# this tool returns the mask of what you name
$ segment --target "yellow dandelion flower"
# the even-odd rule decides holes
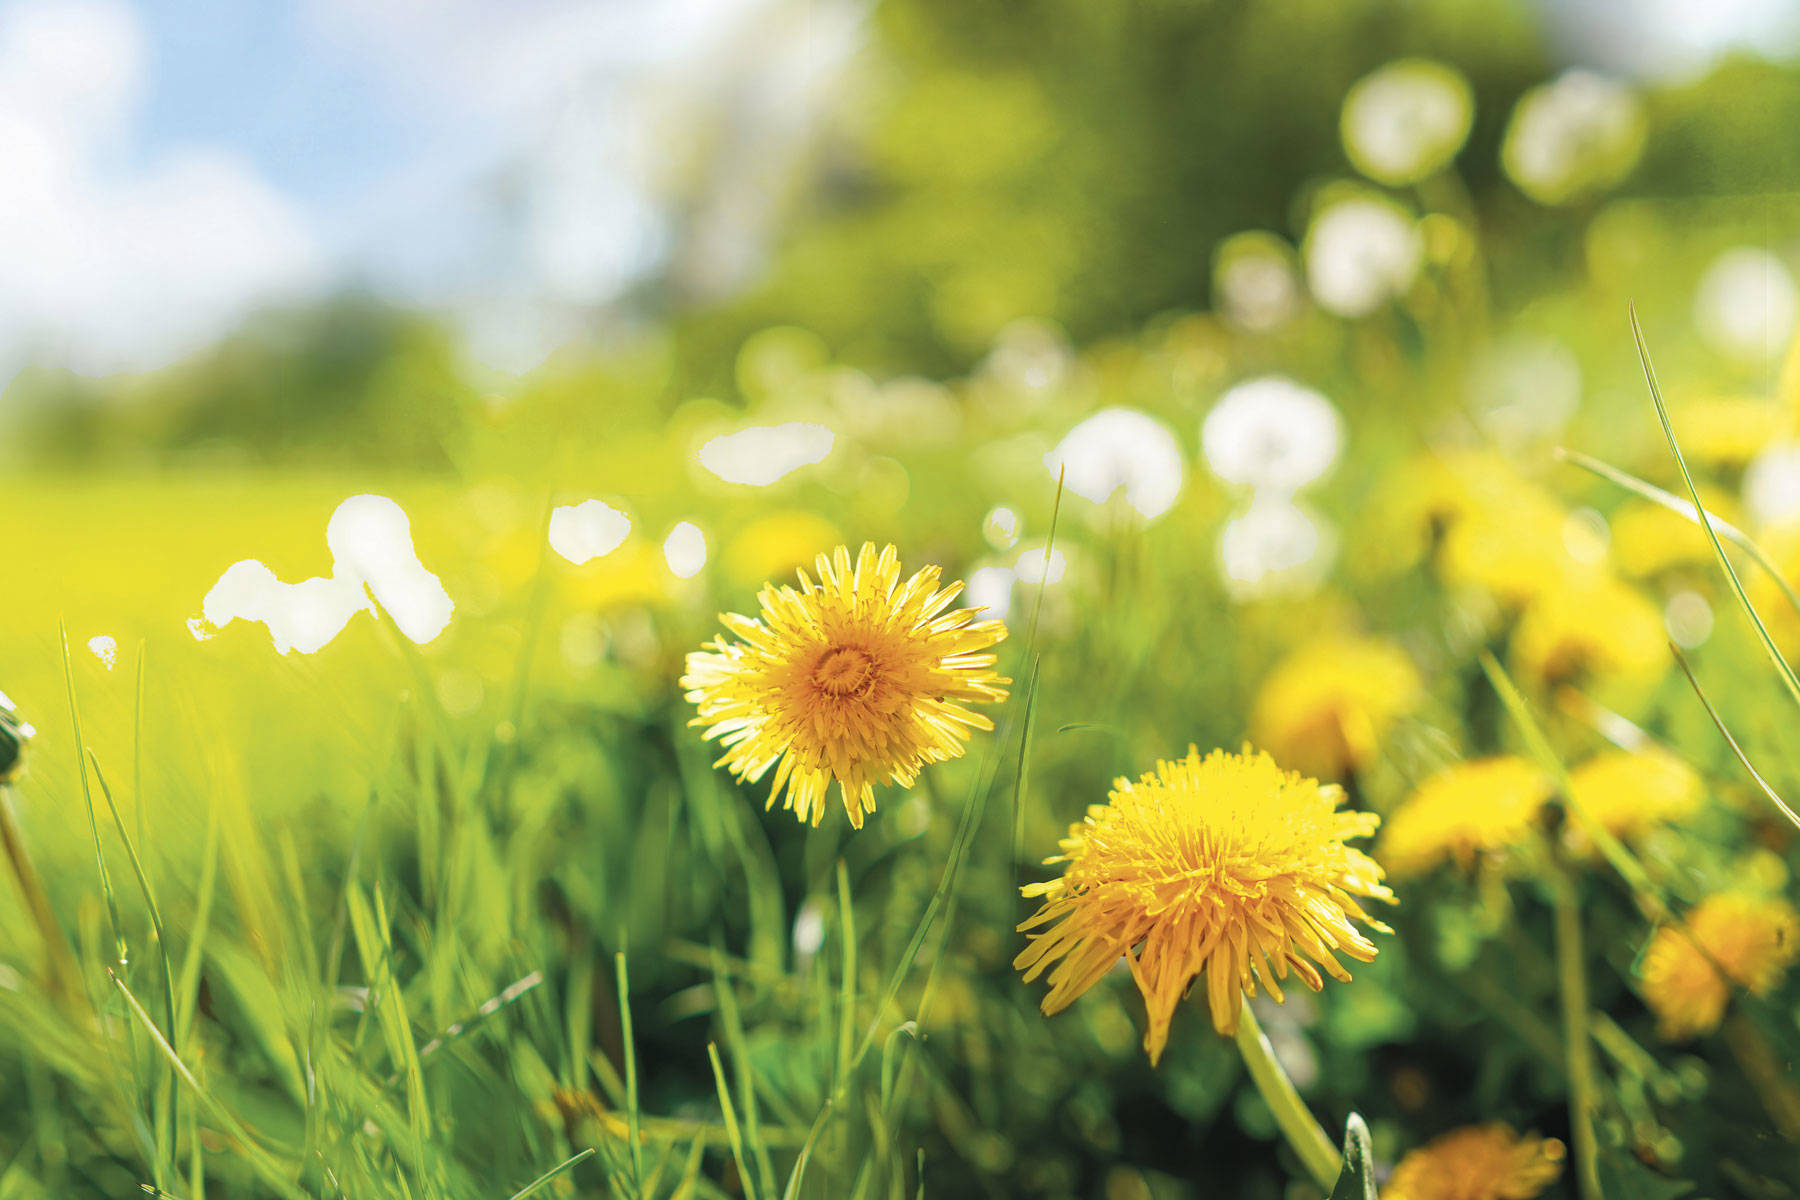
[[[1705,531],[1687,517],[1648,500],[1634,500],[1621,507],[1610,519],[1612,557],[1622,573],[1641,580],[1681,566],[1711,567],[1715,555]],[[1730,494],[1709,485],[1701,486],[1701,500],[1708,513],[1734,523],[1741,521],[1738,506]]]
[[[1184,759],[1162,762],[1135,782],[1119,777],[1104,805],[1093,806],[1060,843],[1062,853],[1046,861],[1065,864],[1062,877],[1022,888],[1024,896],[1043,898],[1043,908],[1018,928],[1031,934],[1030,943],[1013,961],[1028,983],[1049,968],[1050,989],[1041,1006],[1048,1016],[1066,1007],[1124,958],[1147,1006],[1145,1048],[1153,1064],[1161,1055],[1176,1005],[1203,973],[1213,1025],[1222,1035],[1235,1033],[1244,997],[1261,983],[1278,1002],[1289,970],[1315,991],[1323,986],[1320,967],[1337,980],[1350,978],[1336,952],[1366,963],[1377,949],[1353,922],[1389,932],[1360,907],[1355,897],[1393,900],[1378,863],[1345,841],[1373,834],[1380,818],[1370,813],[1340,810],[1342,789],[1281,769],[1266,753],[1214,751],[1203,757],[1192,747]]]
[[[1642,993],[1658,1019],[1660,1035],[1671,1041],[1709,1034],[1721,1024],[1733,983],[1761,995],[1776,987],[1800,950],[1800,915],[1783,900],[1744,893],[1719,893],[1705,899],[1690,912],[1684,927],[1664,926],[1653,936],[1642,963]]]
[[[1521,1137],[1509,1126],[1497,1123],[1454,1130],[1403,1156],[1381,1194],[1383,1200],[1533,1200],[1560,1176],[1566,1149],[1561,1142],[1532,1133]]]
[[[1393,644],[1379,639],[1336,636],[1317,639],[1300,647],[1278,664],[1262,685],[1251,710],[1251,738],[1265,750],[1300,773],[1324,779],[1341,779],[1372,758],[1389,726],[1417,703],[1422,690],[1419,674],[1406,654]]]
[[[721,553],[721,561],[729,580],[747,587],[758,581],[788,574],[806,566],[820,553],[838,544],[842,539],[836,527],[823,518],[808,512],[794,510],[769,513],[750,522],[731,538]]]
[[[1740,466],[1792,429],[1790,413],[1780,404],[1755,396],[1716,395],[1688,402],[1674,409],[1671,419],[1684,456],[1691,460],[1728,466]]]
[[[1496,853],[1523,843],[1529,836],[1552,789],[1548,778],[1531,764],[1515,756],[1499,756],[1454,764],[1423,782],[1389,819],[1378,853],[1396,878],[1420,874],[1451,858],[1467,868],[1478,855]]]
[[[1621,838],[1634,838],[1663,823],[1679,820],[1697,811],[1703,798],[1701,778],[1680,758],[1658,747],[1635,752],[1609,751],[1593,756],[1571,771],[1570,786],[1575,802],[1584,814]],[[1569,826],[1570,841],[1582,850],[1588,845],[1579,823]]]
[[[1755,571],[1746,576],[1744,581],[1752,601],[1778,643],[1791,654],[1800,649],[1800,619],[1789,604],[1779,584],[1767,572]],[[1800,589],[1800,521],[1787,517],[1760,530],[1756,539],[1774,563],[1789,587]]]
[[[722,613],[721,620],[736,642],[722,637],[688,656],[681,684],[709,738],[717,738],[726,751],[717,763],[752,784],[775,768],[768,806],[780,797],[802,822],[818,823],[834,780],[854,827],[875,809],[874,786],[886,781],[910,788],[923,765],[960,757],[970,728],[992,730],[992,721],[969,706],[1004,701],[1010,680],[996,674],[993,647],[1007,636],[1002,622],[976,620],[976,610],[950,607],[963,585],[939,586],[939,568],[929,566],[902,582],[897,550],[864,544],[853,565],[847,547],[817,558],[817,583],[801,570],[798,587],[766,585],[759,596],[760,618]]]
[[[1372,515],[1381,535],[1371,539],[1369,549],[1378,562],[1394,570],[1412,565],[1438,544],[1438,540],[1466,518],[1483,512],[1550,511],[1560,515],[1561,509],[1549,495],[1521,475],[1506,457],[1492,450],[1461,448],[1420,454],[1401,468],[1377,497]]]
[[[1615,579],[1604,576],[1543,593],[1528,606],[1513,634],[1512,649],[1521,675],[1549,686],[1591,677],[1639,684],[1654,681],[1665,667],[1669,657],[1663,619],[1656,605],[1635,589]]]
[[[1521,607],[1561,592],[1593,570],[1572,558],[1565,544],[1566,513],[1549,498],[1527,493],[1516,498],[1512,507],[1484,506],[1466,513],[1446,534],[1438,560],[1439,573],[1448,584],[1480,589],[1507,606]]]

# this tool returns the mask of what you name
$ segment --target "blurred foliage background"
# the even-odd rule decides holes
[[[1558,58],[1539,8],[1515,2],[883,0],[776,196],[774,232],[746,261],[709,234],[732,191],[729,123],[678,128],[658,157],[676,233],[658,270],[586,318],[586,332],[522,375],[481,366],[450,319],[353,288],[313,306],[255,312],[218,344],[152,372],[91,377],[45,362],[20,369],[0,397],[1,687],[39,732],[11,802],[79,966],[69,979],[10,881],[0,905],[0,1196],[504,1196],[591,1147],[541,1195],[1310,1197],[1230,1046],[1184,1012],[1160,1069],[1142,1061],[1137,998],[1115,979],[1051,1022],[1012,971],[1022,884],[1109,781],[1186,748],[1315,738],[1306,687],[1259,729],[1252,714],[1277,665],[1326,637],[1375,637],[1400,648],[1423,682],[1368,756],[1339,767],[1355,805],[1388,814],[1458,759],[1534,752],[1478,657],[1508,672],[1563,763],[1663,744],[1700,780],[1704,804],[1628,838],[1655,895],[1679,912],[1725,889],[1791,897],[1796,832],[1756,789],[1668,650],[1685,647],[1708,698],[1777,793],[1796,793],[1789,701],[1696,525],[1556,455],[1565,446],[1683,496],[1626,323],[1633,302],[1707,507],[1742,526],[1800,584],[1800,361],[1791,350],[1800,241],[1800,70],[1740,53],[1676,82],[1618,82]],[[1329,1130],[1362,1112],[1385,1167],[1451,1128],[1494,1121],[1574,1140],[1553,916],[1559,865],[1573,864],[1585,936],[1601,1185],[1609,1197],[1796,1196],[1800,983],[1738,990],[1721,1030],[1666,1040],[1644,998],[1642,958],[1659,926],[1642,886],[1586,854],[1553,808],[1540,833],[1397,884],[1396,933],[1352,983],[1261,1010],[1283,1060]],[[808,830],[711,768],[676,685],[684,653],[822,549],[894,542],[908,567],[939,562],[1015,630],[1003,661],[1021,693],[997,733],[882,807],[856,836],[837,815]],[[230,565],[254,558],[286,582],[343,572],[326,527],[349,495],[392,498],[455,614],[429,639],[362,611],[315,651],[277,652],[270,622],[218,619],[208,598]],[[701,449],[744,429],[826,428],[827,452],[724,472]],[[587,562],[555,551],[555,511],[594,497],[629,519],[629,535]],[[1800,643],[1780,590],[1740,559],[1753,601],[1784,651]],[[1394,84],[1359,121],[1346,98],[1378,69]],[[699,560],[665,539],[685,521],[704,539]],[[1279,381],[1230,416],[1234,388]]]

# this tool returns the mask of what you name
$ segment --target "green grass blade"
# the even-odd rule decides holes
[[[938,925],[938,914],[954,906],[949,902],[966,856],[985,813],[987,800],[998,771],[1001,750],[1014,723],[1013,715],[1022,707],[1029,716],[1036,677],[1035,666],[1022,693],[1016,690],[966,801],[939,881],[883,989],[851,1064],[853,1070],[871,1050],[884,1015],[888,1012],[932,930]],[[843,1094],[834,1088],[816,1117],[791,1174],[783,1197],[797,1197],[811,1149]],[[1051,524],[1044,551],[1045,568],[1023,650],[1025,662],[1035,663],[1038,617],[1047,580],[1063,488],[1060,472]],[[948,934],[948,918],[940,932],[940,946]],[[1015,834],[1023,817],[1015,813]]]
[[[590,1147],[577,1153],[538,1177],[511,1195],[508,1200],[526,1200],[597,1152]]]
[[[203,1086],[165,1038],[124,981],[110,967],[107,974],[123,997],[128,1008],[179,1077],[238,1143],[247,1162],[280,1194],[293,1200],[306,1200],[305,1195],[280,1167],[272,1155],[239,1119]]]
[[[1696,513],[1707,515],[1701,524],[1715,552],[1715,556],[1743,610],[1749,618],[1767,655],[1793,700],[1800,705],[1800,680],[1779,650],[1748,596],[1740,578],[1725,552],[1719,533],[1705,509],[1691,472],[1679,447],[1666,406],[1661,393],[1636,311],[1633,305],[1630,310],[1630,325],[1653,402],[1672,454],[1678,466]]]
[[[89,777],[85,742],[74,688],[72,659],[69,648],[66,626],[59,626],[65,678],[78,766],[78,773],[90,826],[94,848],[96,866],[114,938],[117,962],[128,962],[128,949],[123,935],[117,902],[104,854]]]
[[[856,928],[845,860],[840,857],[837,862],[836,877],[839,906],[839,928],[842,953],[836,1069],[837,1087],[847,1086],[851,1071],[854,1041],[856,978]]]
[[[637,1195],[641,1196],[643,1175],[641,1121],[636,1052],[629,994],[628,966],[625,953],[621,951],[615,954],[618,1005],[620,1012],[625,1071],[626,1102],[630,1160],[633,1186]]]
[[[176,1044],[184,1044],[192,1023],[197,1004],[205,941],[210,928],[212,911],[217,891],[220,829],[215,798],[209,805],[207,830],[197,894],[195,915],[188,931],[188,942],[179,976],[179,1000]]]
[[[373,910],[359,887],[349,891],[350,923],[369,984],[366,1008],[372,1009],[387,1046],[390,1058],[404,1072],[415,1161],[422,1162],[431,1122],[428,1098],[401,987],[394,973],[392,947],[380,884],[376,885]]]
[[[136,808],[137,844],[148,846],[146,827],[146,804],[144,799],[143,774],[143,734],[145,715],[145,693],[147,649],[145,641],[140,638],[136,660],[133,717],[133,762],[132,795]]]
[[[714,1076],[733,1159],[747,1200],[755,1200],[758,1195],[745,1153],[743,1141],[716,1044],[708,1042],[708,1055]]]
[[[1672,911],[1665,897],[1633,854],[1612,832],[1586,812],[1573,792],[1566,767],[1552,748],[1522,695],[1507,673],[1488,651],[1482,650],[1478,656],[1482,668],[1523,737],[1532,755],[1552,777],[1567,810],[1632,892],[1646,912],[1656,919],[1668,919]]]
[[[759,1105],[747,1042],[734,988],[719,948],[715,945],[712,949],[711,959],[718,1010],[724,1037],[739,1081],[739,1102],[744,1111],[745,1136],[756,1162],[760,1184],[764,1193],[772,1197],[776,1190],[773,1162],[760,1127]]]
[[[1740,764],[1765,796],[1796,828],[1800,828],[1800,814],[1784,801],[1751,762],[1705,693],[1685,657],[1678,648],[1672,647],[1677,662],[1712,721]]]
[[[1034,602],[1025,645],[1027,663],[1029,667],[1028,688],[1034,685],[1038,663],[1036,652],[1038,624],[1052,560],[1066,474],[1066,465],[1059,469],[1057,487],[1053,500],[1053,507],[1043,555],[1044,570]],[[1020,860],[1023,843],[1024,814],[1022,786],[1016,786],[1014,793],[1014,807],[1011,824],[1012,832],[1011,861],[1016,864]],[[1024,770],[1024,748],[1022,744],[1019,769]]]
[[[1677,514],[1697,526],[1701,524],[1703,510],[1697,510],[1694,504],[1592,456],[1559,446],[1554,451],[1555,456]],[[1739,528],[1713,513],[1704,513],[1704,520],[1717,535],[1740,549],[1770,577],[1796,612],[1800,614],[1800,594],[1795,591],[1776,564],[1758,544]]]
[[[164,984],[164,1010],[167,1036],[173,1045],[180,1045],[175,1006],[176,990],[166,931],[155,895],[132,838],[128,833],[96,756],[88,749],[86,757],[110,814],[143,897],[151,924]],[[166,1121],[158,1129],[159,1158],[155,1165],[159,1186],[174,1173],[173,1164],[163,1156],[174,1156],[178,1133],[178,1095],[172,1073],[165,1078],[162,1090]]]

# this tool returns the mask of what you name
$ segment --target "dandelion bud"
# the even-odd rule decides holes
[[[0,692],[0,784],[10,783],[17,777],[23,766],[26,744],[35,734],[34,728],[23,721],[5,695]]]

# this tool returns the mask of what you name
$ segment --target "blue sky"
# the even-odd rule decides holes
[[[93,374],[154,367],[208,344],[259,304],[314,297],[351,280],[462,320],[479,358],[515,369],[529,366],[658,260],[667,243],[661,198],[674,187],[696,127],[731,130],[693,234],[708,287],[725,290],[753,274],[782,176],[856,45],[868,0],[0,0],[0,143],[9,153],[0,202],[0,383],[27,360],[57,362]],[[1783,48],[1800,32],[1800,6],[1788,0],[1539,0],[1565,57],[1635,74],[1692,71],[1732,42]]]
[[[138,5],[147,41],[150,88],[140,121],[139,164],[180,145],[200,143],[234,147],[252,160],[269,183],[309,207],[323,212],[355,206],[361,192],[409,152],[423,131],[416,117],[404,110],[373,62],[332,44],[304,20],[296,4],[261,0],[143,0]]]
[[[465,319],[481,353],[487,333],[497,362],[524,367],[655,262],[664,244],[655,120],[714,121],[741,90],[781,93],[786,85],[758,72],[794,74],[770,28],[822,61],[842,62],[854,23],[812,22],[814,12],[853,10],[842,0],[0,0],[0,141],[11,153],[0,196],[0,381],[27,361],[51,361],[93,374],[154,367],[207,344],[252,308],[356,283]]]

